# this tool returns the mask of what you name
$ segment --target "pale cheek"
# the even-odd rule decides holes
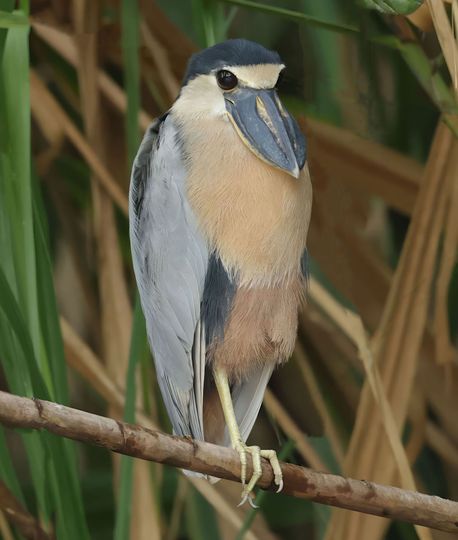
[[[217,118],[226,117],[226,109],[224,99],[215,89],[215,92],[200,93],[194,92],[180,98],[175,104],[174,108],[180,116],[190,118],[194,117],[203,118]]]
[[[218,118],[222,118],[227,121],[227,113],[224,102],[222,103],[215,103],[212,108],[209,114]]]
[[[226,109],[224,99],[220,92],[215,88],[205,94],[202,94],[195,98],[199,101],[199,109],[206,112],[208,117],[219,117],[226,114]]]

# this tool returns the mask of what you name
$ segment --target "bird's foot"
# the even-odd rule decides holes
[[[263,457],[269,460],[274,474],[274,483],[278,486],[277,493],[283,489],[283,477],[278,458],[275,450],[263,450],[256,446],[249,446],[240,441],[234,447],[239,454],[241,463],[241,479],[243,487],[241,500],[238,506],[242,506],[247,500],[252,508],[257,508],[253,500],[252,493],[255,486],[262,474],[261,459]],[[253,474],[247,485],[246,482],[247,454],[251,454],[253,465]]]

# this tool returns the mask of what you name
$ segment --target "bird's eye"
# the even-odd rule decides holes
[[[220,88],[227,91],[235,88],[238,84],[238,80],[236,76],[231,72],[227,70],[221,70],[216,73],[217,82]]]

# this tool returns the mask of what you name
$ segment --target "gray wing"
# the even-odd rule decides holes
[[[207,244],[198,229],[195,217],[188,203],[185,190],[186,174],[173,120],[170,115],[156,121],[146,133],[134,163],[131,180],[129,201],[130,235],[134,269],[146,322],[148,336],[155,362],[158,381],[174,432],[179,435],[203,439],[203,421],[202,416],[205,361],[205,342],[203,329],[200,323],[200,308],[208,262]]]
[[[240,383],[234,385],[231,394],[235,413],[239,427],[241,436],[245,443],[251,431],[259,412],[263,399],[266,387],[271,376],[274,366],[270,363],[266,363],[251,374],[249,378]],[[230,440],[227,428],[225,431],[224,444],[230,447]]]

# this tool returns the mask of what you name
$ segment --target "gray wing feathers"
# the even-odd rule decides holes
[[[195,395],[199,398],[196,400],[197,404],[197,412],[200,418],[203,418],[203,406],[204,390],[205,368],[206,347],[205,332],[203,323],[199,320],[195,333],[193,353],[193,363],[195,367],[194,376],[194,389]]]
[[[248,379],[241,383],[234,386],[232,390],[232,399],[235,413],[239,427],[241,436],[245,443],[251,431],[260,409],[263,399],[265,391],[273,370],[273,365],[268,363],[253,372]],[[224,444],[230,446],[230,440],[227,428],[225,431]]]
[[[148,336],[155,360],[158,380],[167,410],[175,433],[203,439],[202,405],[203,395],[203,375],[205,364],[205,348],[202,344],[202,329],[199,323],[200,307],[208,261],[206,242],[198,230],[197,223],[187,200],[185,190],[185,172],[172,118],[168,116],[161,124],[157,122],[151,126],[144,138],[134,163],[129,197],[130,231],[134,268],[147,327]]]

